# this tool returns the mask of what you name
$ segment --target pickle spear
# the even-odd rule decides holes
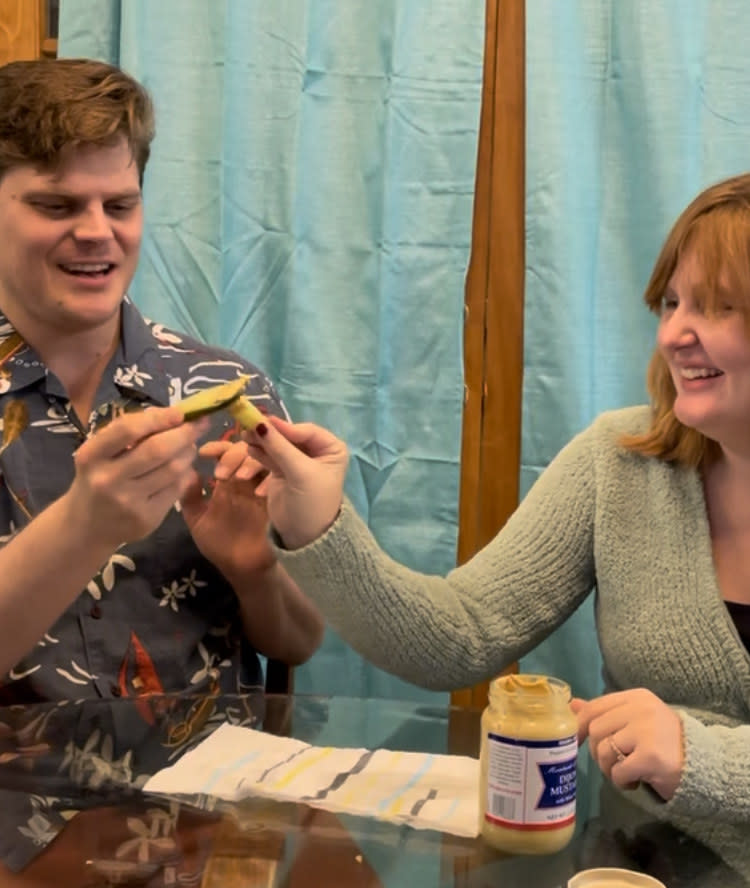
[[[230,413],[245,430],[252,430],[265,419],[261,412],[249,399],[241,394],[226,407]]]
[[[262,413],[243,395],[249,376],[245,375],[239,375],[236,380],[220,384],[190,396],[178,402],[174,405],[180,409],[186,421],[194,421],[200,417],[226,408],[244,429],[253,430],[264,418]]]

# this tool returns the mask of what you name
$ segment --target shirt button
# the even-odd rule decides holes
[[[114,697],[118,697],[122,696],[122,692],[118,685],[113,684],[110,689],[112,694]]]
[[[91,608],[90,612],[90,616],[95,619],[100,619],[102,615],[101,607],[97,604],[94,604]]]

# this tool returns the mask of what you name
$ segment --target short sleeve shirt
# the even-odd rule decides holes
[[[158,529],[145,539],[119,547],[31,651],[0,680],[0,704],[91,697],[133,696],[146,692],[202,691],[243,692],[262,683],[258,657],[242,636],[238,601],[228,581],[199,553],[176,503]],[[286,412],[271,382],[258,369],[233,352],[215,348],[146,320],[126,297],[122,306],[121,341],[99,385],[95,405],[86,427],[81,424],[59,379],[46,367],[33,349],[22,343],[0,366],[0,416],[6,417],[9,401],[23,400],[29,421],[21,434],[0,452],[0,545],[4,544],[68,489],[75,476],[73,454],[83,441],[122,411],[167,405],[205,388],[248,374],[247,396],[266,412],[286,417]],[[233,436],[237,430],[226,411],[211,415],[212,427],[205,439]],[[0,312],[0,348],[18,338],[8,320]],[[209,484],[210,465],[201,472]]]

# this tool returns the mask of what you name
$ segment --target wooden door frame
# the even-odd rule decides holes
[[[465,294],[464,366],[466,391],[463,418],[458,549],[458,564],[467,560],[497,533],[518,504],[520,463],[523,344],[525,232],[525,0],[486,0],[485,49],[472,239]],[[451,693],[453,704],[482,706],[486,703],[488,682]]]

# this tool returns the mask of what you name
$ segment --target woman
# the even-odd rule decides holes
[[[750,820],[750,557],[750,394],[750,174],[709,187],[683,211],[664,244],[645,294],[646,303],[659,317],[657,345],[648,374],[652,404],[603,414],[559,453],[499,534],[471,560],[444,578],[416,573],[386,557],[342,494],[347,458],[346,446],[327,431],[309,424],[292,425],[271,417],[252,435],[251,451],[270,471],[262,486],[285,568],[322,608],[335,629],[371,662],[411,682],[434,688],[452,689],[490,678],[553,632],[595,589],[597,631],[605,669],[606,694],[595,700],[574,700],[580,732],[604,774],[620,787],[645,783],[660,806],[674,813],[742,821]]]

